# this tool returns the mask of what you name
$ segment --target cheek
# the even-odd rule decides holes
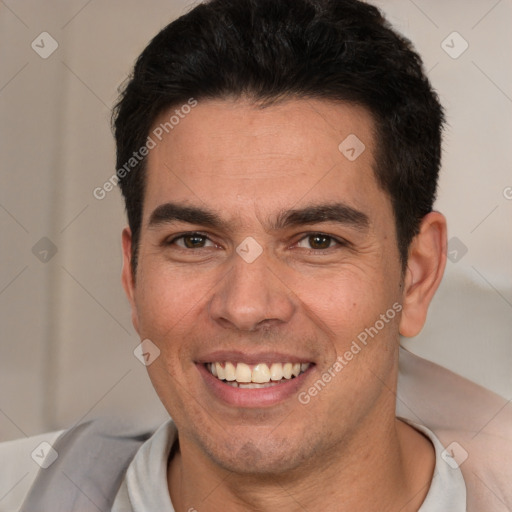
[[[208,284],[201,276],[176,271],[172,272],[163,265],[158,268],[152,268],[142,272],[137,284],[136,301],[138,318],[141,336],[149,338],[158,344],[168,344],[171,339],[179,339],[179,336],[188,330],[189,324],[193,323],[193,318],[205,299],[205,291],[209,289]]]
[[[386,301],[386,290],[381,276],[372,272],[367,268],[337,269],[329,274],[318,276],[303,277],[295,283],[296,294],[307,309],[311,310],[335,332],[348,331],[372,319]]]
[[[303,303],[303,310],[317,329],[324,333],[327,344],[325,353],[328,364],[352,350],[362,354],[355,357],[349,353],[350,361],[355,358],[359,363],[349,363],[349,367],[343,371],[351,373],[356,380],[360,378],[355,370],[363,364],[363,366],[371,365],[375,373],[386,375],[388,369],[378,369],[389,358],[382,358],[383,352],[390,350],[396,340],[398,314],[392,305],[397,303],[397,295],[389,280],[382,275],[382,271],[372,271],[367,265],[364,269],[338,269],[329,276],[321,279],[310,277],[296,282],[297,295]],[[387,310],[391,313],[382,321],[381,315],[386,315]]]
[[[151,268],[146,267],[137,280],[136,305],[141,339],[148,339],[160,349],[159,357],[146,369],[157,393],[167,408],[178,414],[184,407],[180,392],[187,373],[191,368],[190,345],[189,341],[191,334],[197,330],[197,309],[205,306],[201,302],[204,292],[200,292],[202,284],[192,277],[184,279],[181,275],[159,266]]]

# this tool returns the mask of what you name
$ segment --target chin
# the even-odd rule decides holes
[[[312,455],[305,447],[304,442],[291,443],[287,440],[279,440],[254,436],[254,440],[228,438],[224,444],[212,446],[211,440],[204,448],[209,458],[217,465],[228,471],[241,475],[252,476],[277,475],[290,472],[297,468]]]

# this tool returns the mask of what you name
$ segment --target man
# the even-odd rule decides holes
[[[21,510],[206,511],[419,511],[510,510],[510,405],[492,393],[400,349],[399,336],[415,336],[424,325],[429,305],[442,277],[446,259],[446,220],[433,209],[441,150],[442,109],[409,42],[393,32],[375,7],[353,0],[214,0],[197,7],[161,31],[143,52],[115,110],[118,179],[126,202],[129,225],[123,232],[124,264],[122,279],[153,385],[172,419],[150,436],[93,421],[59,434],[52,444],[58,458],[36,478]]]

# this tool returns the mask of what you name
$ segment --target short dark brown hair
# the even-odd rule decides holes
[[[444,119],[442,107],[423,70],[421,60],[409,41],[394,31],[376,7],[357,0],[211,0],[199,5],[161,30],[141,54],[113,112],[113,121],[117,146],[117,168],[132,235],[132,270],[136,269],[145,185],[145,157],[136,162],[131,172],[120,172],[135,152],[144,146],[156,118],[165,110],[194,100],[248,97],[254,101],[255,105],[265,106],[287,98],[312,98],[350,102],[367,108],[374,119],[377,137],[375,175],[380,185],[390,196],[394,213],[399,252],[405,269],[410,242],[418,232],[421,219],[432,210],[436,192],[441,153],[441,136]]]

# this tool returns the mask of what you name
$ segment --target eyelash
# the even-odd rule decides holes
[[[348,241],[320,232],[311,232],[306,234],[295,243],[297,244],[306,239],[316,236],[324,237],[330,239],[331,243],[335,242],[337,246],[331,246],[324,249],[304,249],[309,253],[313,253],[317,254],[321,252],[326,252],[341,247],[346,247],[350,245]],[[206,234],[195,231],[193,232],[187,232],[165,241],[163,245],[168,246],[175,244],[176,241],[188,237],[200,237],[208,240],[214,243]],[[192,251],[195,249],[178,246],[181,250]],[[203,249],[206,247],[200,247],[197,249]]]

